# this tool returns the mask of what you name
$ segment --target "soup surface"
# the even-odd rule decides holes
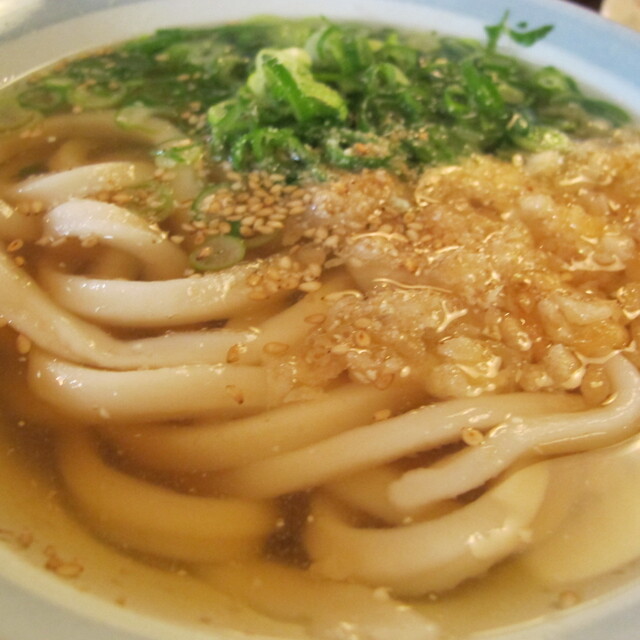
[[[306,633],[315,638],[422,640],[460,636],[577,604],[609,587],[614,575],[630,576],[640,549],[640,505],[632,489],[640,472],[635,451],[640,395],[636,334],[640,328],[640,223],[640,137],[621,108],[585,94],[573,79],[554,67],[535,69],[499,52],[500,37],[531,46],[552,28],[510,27],[506,17],[481,42],[317,19],[291,22],[269,17],[207,29],[171,29],[61,63],[9,87],[0,96],[0,306],[1,402],[9,421],[4,444],[93,536],[161,575],[176,573],[201,595],[216,590],[274,621],[264,628],[281,635]],[[48,551],[45,567],[70,580],[82,580],[85,566]],[[10,543],[30,548],[29,532],[6,532]],[[206,622],[230,625],[219,605]]]

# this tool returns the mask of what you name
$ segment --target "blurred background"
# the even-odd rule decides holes
[[[569,0],[572,2],[595,10],[600,10],[601,0]]]
[[[626,26],[634,29],[640,32],[640,0],[566,0],[566,1],[600,12],[604,17],[618,22]]]

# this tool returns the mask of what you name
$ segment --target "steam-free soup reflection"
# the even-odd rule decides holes
[[[640,474],[635,446],[640,396],[636,335],[640,308],[638,137],[619,108],[584,95],[573,81],[555,68],[531,69],[497,51],[499,35],[529,44],[548,30],[514,31],[504,22],[489,29],[487,44],[316,20],[292,23],[266,20],[202,30],[172,30],[62,64],[6,90],[2,109],[0,253],[3,401],[14,434],[43,432],[58,485],[79,521],[124,552],[177,565],[270,617],[302,623],[314,638],[428,639],[458,631],[451,602],[484,603],[481,593],[506,595],[510,573],[528,590],[538,584],[541,604],[569,605],[592,593],[592,581],[624,568],[640,554],[633,480]],[[524,607],[521,613],[487,614],[476,626],[497,625],[538,613]]]

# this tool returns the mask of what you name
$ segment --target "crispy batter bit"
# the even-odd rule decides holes
[[[597,374],[598,360],[621,349],[640,363],[634,344],[640,325],[640,261],[635,247],[640,237],[640,180],[636,177],[640,158],[640,139],[628,131],[606,139],[576,144],[566,152],[548,151],[507,161],[485,156],[473,156],[460,165],[426,170],[415,184],[409,184],[381,169],[341,175],[330,181],[305,187],[302,201],[307,203],[304,214],[286,218],[283,239],[290,252],[285,261],[253,276],[259,292],[289,279],[288,287],[312,291],[323,270],[344,264],[361,291],[331,293],[326,299],[330,304],[325,314],[308,318],[309,335],[297,352],[286,352],[298,384],[316,386],[346,373],[354,380],[384,387],[397,377],[414,376],[438,399],[517,389],[542,390],[585,389],[594,402],[603,397]]]

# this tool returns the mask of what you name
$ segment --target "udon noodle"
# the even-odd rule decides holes
[[[637,434],[640,417],[640,376],[635,334],[640,330],[640,222],[640,137],[620,130],[558,149],[500,159],[479,153],[455,164],[428,168],[408,181],[384,169],[334,173],[326,180],[291,185],[280,175],[258,170],[242,174],[218,166],[220,188],[209,194],[208,211],[231,211],[244,229],[268,239],[239,262],[217,272],[195,273],[188,255],[221,231],[187,217],[195,198],[213,178],[202,160],[175,166],[154,165],[152,151],[189,142],[171,122],[153,115],[142,128],[121,128],[113,111],[101,110],[52,115],[3,139],[0,175],[0,309],[3,363],[2,407],[18,424],[51,433],[59,482],[79,515],[98,535],[126,551],[178,561],[228,593],[273,616],[304,621],[316,636],[421,640],[439,637],[437,627],[396,599],[419,598],[453,588],[554,535],[537,524],[554,494],[552,459],[617,445]],[[173,205],[161,222],[140,216],[131,189],[152,182],[171,192]],[[36,157],[37,174],[22,177]]]

